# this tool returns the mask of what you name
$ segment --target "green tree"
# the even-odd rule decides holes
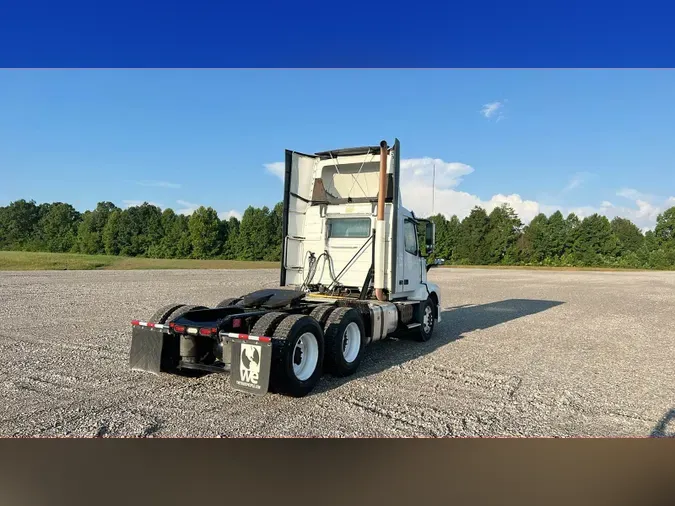
[[[0,217],[0,242],[4,248],[20,250],[26,249],[35,241],[37,234],[37,227],[41,214],[35,201],[27,201],[22,199],[10,203],[3,211]]]
[[[522,238],[519,243],[520,254],[522,262],[538,264],[544,261],[550,249],[549,232],[549,224],[548,219],[545,214],[541,213],[532,219],[530,223],[524,228]]]
[[[268,218],[270,234],[270,243],[264,259],[270,261],[279,261],[281,257],[282,234],[283,214],[283,202],[278,202],[269,214]]]
[[[575,253],[583,265],[589,266],[606,264],[608,260],[615,258],[619,251],[619,240],[613,232],[609,221],[607,218],[596,213],[583,219],[578,229],[578,234],[573,248]]]
[[[245,211],[242,217],[239,230],[239,242],[238,255],[240,259],[247,260],[262,260],[268,257],[271,240],[271,229],[269,217],[269,210],[266,206],[261,209],[249,206]]]
[[[658,215],[656,225],[654,231],[654,235],[659,245],[675,245],[675,207],[671,207]]]
[[[444,259],[446,263],[451,263],[455,255],[455,251],[457,244],[461,223],[455,214],[448,221],[443,214],[437,214],[429,218],[435,225],[435,250],[431,259],[440,258]]]
[[[236,259],[240,257],[240,237],[239,233],[240,227],[240,221],[235,217],[233,216],[229,218],[227,225],[227,238],[223,246],[223,258],[228,259]]]
[[[69,204],[57,202],[51,205],[46,211],[38,223],[43,247],[49,251],[54,252],[67,252],[72,250],[75,246],[77,235],[77,229],[80,219],[80,213]]]
[[[100,254],[105,253],[105,248],[103,242],[103,230],[111,213],[118,208],[112,202],[99,202],[95,210],[85,212],[78,227],[77,238],[77,248],[79,252],[87,254]]]
[[[460,263],[478,264],[478,265],[487,263],[488,259],[487,245],[485,237],[489,229],[489,219],[487,213],[483,208],[476,206],[472,210],[468,216],[462,220],[458,236],[458,240],[456,249],[457,259]]]
[[[644,242],[644,236],[638,227],[628,219],[616,217],[611,222],[611,229],[617,237],[619,241],[622,254],[627,254],[633,252],[637,252],[642,246]]]
[[[164,233],[162,225],[162,212],[160,208],[146,202],[141,205],[128,208],[125,212],[125,221],[128,234],[129,245],[128,250],[122,253],[132,256],[144,256],[148,257],[159,256],[162,244],[161,243]]]
[[[213,208],[201,206],[190,217],[188,223],[192,246],[192,257],[197,258],[204,259],[216,257],[219,253],[221,247],[220,238],[220,223],[217,213]]]
[[[162,214],[162,228],[164,231],[164,235],[161,241],[161,248],[160,253],[163,258],[187,258],[191,256],[192,244],[188,223],[190,219],[183,215],[176,215],[172,209],[166,209]]]
[[[120,209],[116,209],[111,212],[104,227],[102,235],[104,250],[107,255],[120,255],[124,246],[123,242],[126,240],[126,236],[123,230],[123,220],[124,212]]]
[[[576,265],[576,255],[574,251],[574,244],[576,243],[579,233],[579,229],[581,222],[577,215],[574,213],[570,213],[565,220],[564,226],[565,230],[565,243],[563,257],[563,265]]]
[[[566,238],[567,232],[565,219],[560,211],[555,211],[548,219],[546,237],[545,257],[554,261],[558,259],[565,253]]]
[[[521,231],[522,223],[515,211],[512,207],[505,203],[498,207],[495,207],[489,216],[489,224],[487,233],[485,237],[486,253],[486,259],[489,264],[493,264],[503,262],[508,252],[512,251],[513,246],[519,237]]]

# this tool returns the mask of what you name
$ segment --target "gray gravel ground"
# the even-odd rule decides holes
[[[127,368],[132,318],[148,318],[158,307],[173,302],[214,305],[222,299],[264,287],[277,287],[278,272],[266,270],[8,272],[0,273],[0,349],[4,363],[0,370],[0,436],[291,436],[631,436],[672,435],[675,431],[675,273],[614,273],[441,269],[431,271],[431,278],[442,287],[442,321],[430,342],[422,344],[400,339],[375,343],[368,349],[358,375],[342,381],[326,376],[313,394],[300,400],[271,394],[259,399],[230,389],[226,376],[212,375],[196,379],[132,372]]]

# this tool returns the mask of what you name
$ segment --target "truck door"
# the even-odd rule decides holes
[[[399,277],[399,283],[403,286],[399,286],[400,291],[406,292],[416,290],[422,280],[422,268],[416,223],[411,219],[407,217],[403,219],[403,271],[403,275]]]

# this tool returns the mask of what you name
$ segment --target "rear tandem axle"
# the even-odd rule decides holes
[[[296,397],[307,395],[315,386],[324,371],[337,376],[349,376],[357,370],[365,347],[372,342],[402,330],[413,331],[418,340],[425,341],[429,338],[438,312],[432,299],[414,304],[407,302],[383,304],[371,301],[350,299],[312,300],[303,291],[278,289],[258,291],[240,298],[224,300],[215,308],[175,304],[162,307],[149,321],[133,320],[130,369],[158,374],[162,372],[178,374],[230,373],[230,384],[236,390],[261,395],[271,391]]]

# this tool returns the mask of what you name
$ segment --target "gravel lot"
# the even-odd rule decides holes
[[[369,347],[358,375],[342,381],[326,376],[313,394],[300,400],[271,394],[259,399],[230,389],[226,376],[212,375],[196,379],[131,372],[128,363],[132,318],[148,318],[158,307],[173,302],[214,305],[222,299],[264,287],[277,287],[278,272],[265,270],[125,271],[0,273],[0,347],[4,363],[0,371],[0,436],[297,436],[631,436],[672,435],[675,431],[675,273],[615,273],[502,270],[434,269],[430,277],[443,288],[442,320],[430,342],[421,344],[405,340],[380,341]]]

